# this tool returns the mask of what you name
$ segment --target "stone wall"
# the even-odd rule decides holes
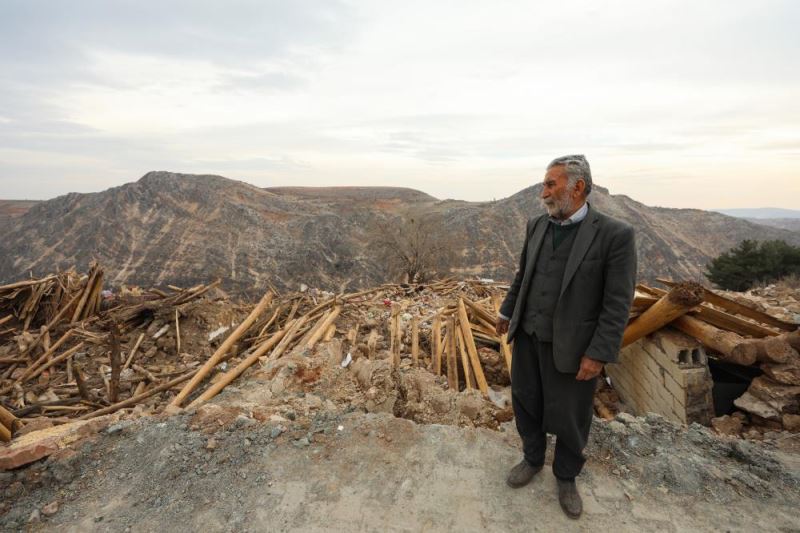
[[[707,425],[714,414],[712,392],[713,384],[704,349],[697,341],[680,333],[667,328],[641,339],[621,350],[618,364],[607,365],[606,372],[622,399],[638,414],[650,412],[660,414],[671,420],[687,425],[696,422]]]

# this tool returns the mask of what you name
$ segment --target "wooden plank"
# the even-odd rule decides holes
[[[510,378],[512,367],[512,351],[509,345],[506,340],[506,335],[500,335],[499,340],[501,351],[506,363],[508,372]],[[500,295],[495,294],[492,299],[494,309],[497,314],[499,314],[501,304],[500,299]]]
[[[222,358],[233,345],[247,330],[269,304],[272,299],[272,292],[267,292],[262,298],[258,304],[248,316],[236,329],[232,334],[228,336],[218,349],[214,353],[183,388],[170,404],[179,407],[185,399],[222,359]]]
[[[441,374],[442,351],[441,326],[441,316],[437,313],[433,319],[431,334],[432,337],[431,342],[433,357],[432,363],[433,367],[433,373],[437,376]]]
[[[447,376],[448,388],[457,392],[459,390],[458,385],[456,349],[456,334],[455,317],[453,316],[448,317],[446,332],[447,336],[446,344],[447,350]]]
[[[741,315],[782,330],[791,332],[798,329],[800,325],[787,322],[755,309],[718,294],[709,289],[705,288],[704,300],[712,304],[722,308],[729,312]],[[656,280],[668,286],[673,286],[676,282],[660,278]]]
[[[415,315],[412,317],[412,321],[411,325],[412,329],[411,351],[412,363],[414,367],[419,367],[419,317]]]
[[[472,367],[478,387],[484,395],[488,397],[488,386],[479,359],[470,327],[465,305],[463,299],[459,299],[459,307],[458,312],[459,318],[459,322],[471,363]]]
[[[462,370],[464,377],[466,390],[471,390],[476,388],[476,384],[471,369],[471,364],[469,360],[469,356],[466,350],[462,331],[457,326],[456,331],[456,344],[461,358],[462,366]]]

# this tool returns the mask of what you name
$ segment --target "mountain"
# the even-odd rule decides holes
[[[749,218],[746,219],[754,223],[787,230],[795,232],[800,232],[800,218]]]
[[[800,210],[764,207],[766,208],[745,208],[723,209],[715,209],[714,211],[729,215],[734,217],[752,219],[800,219]]]
[[[128,283],[149,286],[167,283],[188,286],[221,276],[229,290],[257,292],[269,286],[297,288],[300,283],[337,291],[374,285],[387,280],[385,268],[369,243],[380,223],[395,223],[408,216],[432,215],[462,259],[457,274],[509,280],[517,266],[527,219],[542,212],[537,199],[540,185],[529,187],[510,197],[492,202],[442,201],[413,189],[380,187],[283,187],[263,189],[219,176],[150,172],[138,181],[97,193],[67,195],[30,205],[26,212],[0,220],[0,283],[29,275],[40,275],[74,266],[83,271],[94,258],[104,264],[110,284]],[[708,260],[745,239],[781,239],[800,245],[800,235],[720,214],[698,210],[653,208],[596,186],[589,201],[601,211],[632,223],[637,229],[640,278],[647,281],[659,276],[698,280]]]

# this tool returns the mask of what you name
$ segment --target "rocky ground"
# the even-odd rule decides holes
[[[717,436],[703,426],[680,428],[653,414],[639,419],[622,413],[613,421],[596,420],[588,453],[590,459],[579,481],[586,509],[580,521],[569,521],[558,507],[554,477],[547,469],[527,487],[513,491],[504,484],[505,473],[521,456],[513,423],[494,416],[502,410],[471,392],[436,391],[436,383],[419,383],[412,368],[396,383],[398,374],[381,370],[385,361],[362,361],[376,366],[368,372],[360,364],[342,368],[340,346],[335,341],[309,353],[297,352],[264,368],[196,410],[149,417],[113,415],[96,422],[96,432],[44,460],[19,469],[0,473],[0,488],[4,496],[0,514],[0,530],[63,531],[445,531],[614,530],[629,531],[730,530],[799,531],[795,511],[800,501],[800,455],[786,452],[781,442],[754,442]],[[432,402],[413,397],[412,390],[422,390]]]

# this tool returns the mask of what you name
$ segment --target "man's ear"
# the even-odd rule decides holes
[[[584,180],[583,179],[579,179],[576,183],[574,189],[574,191],[581,195],[581,196],[585,194],[586,184]]]

